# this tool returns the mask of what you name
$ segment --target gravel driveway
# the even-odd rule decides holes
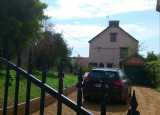
[[[157,92],[152,89],[147,87],[133,86],[133,88],[131,88],[135,90],[136,97],[138,102],[138,106],[137,110],[141,112],[139,113],[142,115],[160,115],[160,92]],[[130,107],[129,102],[131,98],[128,99],[128,104],[126,105],[121,105],[120,103],[114,102],[110,102],[106,107],[107,113],[105,114],[110,115],[126,115]],[[87,101],[82,100],[83,107],[87,109],[92,113],[95,115],[100,115],[100,102],[95,100],[90,102],[85,102]],[[47,107],[45,107],[45,115],[56,115],[57,113],[57,102],[56,102],[51,105]],[[63,104],[62,109],[63,107],[62,114],[65,115],[76,115],[76,113],[72,110]],[[77,94],[77,92],[75,92],[71,94],[67,97],[74,101],[76,102]],[[35,112],[37,113],[31,114],[34,115],[39,115],[39,111]]]

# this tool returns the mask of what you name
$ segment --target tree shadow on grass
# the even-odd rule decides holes
[[[53,72],[49,72],[46,74],[46,78],[47,77],[58,79],[59,78],[57,74]]]
[[[1,72],[0,70],[0,79],[5,79],[6,73],[5,72]]]
[[[46,77],[51,78],[58,79],[59,78],[57,74],[54,72],[46,72]],[[39,71],[34,71],[33,70],[32,75],[39,79],[43,78],[42,77],[42,74],[43,70]]]
[[[129,97],[127,101],[127,103],[128,104],[124,105],[119,101],[112,100],[106,104],[106,112],[111,112],[115,113],[128,111],[129,107],[130,107],[130,103],[131,97]],[[99,100],[94,99],[94,100],[87,101],[83,101],[83,102],[82,106],[86,109],[93,111],[101,112],[101,101]]]

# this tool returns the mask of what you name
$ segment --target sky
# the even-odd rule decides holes
[[[48,4],[48,8],[44,10],[45,15],[52,17],[49,21],[56,25],[54,28],[56,32],[61,32],[66,42],[68,43],[69,47],[73,48],[72,56],[78,56],[78,54],[83,57],[89,57],[89,45],[88,41],[90,40],[106,28],[107,28],[110,20],[116,20],[120,21],[120,27],[130,34],[132,36],[138,40],[141,48],[142,49],[139,53],[145,57],[147,54],[147,52],[154,51],[155,55],[156,54],[160,53],[160,13],[156,11],[157,0],[40,0],[44,3]]]

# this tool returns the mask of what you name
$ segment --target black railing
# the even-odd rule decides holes
[[[133,96],[130,103],[131,107],[131,109],[129,109],[127,115],[140,115],[140,112],[136,110],[138,105],[135,94],[135,90],[133,90]]]
[[[7,106],[7,102],[8,98],[7,100],[8,96],[8,90],[9,84],[8,86],[9,82],[9,78],[10,68],[9,66],[6,66],[6,75],[5,86],[4,99],[3,110],[3,114],[6,115],[6,113],[7,109],[6,111]],[[10,61],[11,53],[10,41],[8,38],[8,48],[7,61],[6,59],[7,62]],[[2,63],[3,63],[3,62],[2,61]]]
[[[46,58],[44,59],[42,77],[42,81],[39,80],[32,75],[31,76],[32,70],[32,52],[30,47],[28,62],[28,72],[27,72],[21,68],[20,69],[21,63],[21,58],[20,45],[18,49],[17,60],[17,65],[13,64],[10,60],[11,55],[10,40],[8,40],[8,55],[7,59],[2,58],[2,40],[0,40],[0,64],[2,64],[6,65],[6,76],[5,85],[3,111],[3,115],[7,115],[7,105],[8,95],[9,79],[10,69],[15,70],[16,72],[16,80],[15,89],[14,108],[14,115],[17,115],[18,111],[18,103],[19,85],[19,81],[20,75],[26,78],[27,80],[27,85],[26,100],[25,115],[29,115],[30,101],[30,95],[31,83],[33,83],[37,86],[41,88],[41,92],[40,109],[40,115],[43,115],[44,113],[44,104],[45,92],[46,92],[57,99],[58,100],[57,115],[61,115],[62,113],[62,103],[69,107],[79,114],[88,115],[93,115],[81,106],[82,96],[78,99],[78,103],[77,104],[68,98],[64,96],[62,91],[63,85],[63,79],[64,75],[62,71],[62,60],[60,63],[60,71],[58,75],[59,77],[59,85],[58,92],[46,84],[46,68],[47,70],[46,62]],[[78,92],[78,96],[82,95],[81,92],[82,91],[79,91]],[[79,85],[80,84],[82,84],[82,80],[79,79]],[[80,85],[79,86],[79,90],[83,87]],[[82,74],[80,74],[79,78],[81,77],[82,79]]]
[[[44,104],[45,92],[42,88],[41,91],[41,96],[40,109],[40,115],[43,115],[44,111]],[[42,79],[42,82],[43,84],[46,83],[46,71],[47,67],[46,62],[46,56],[45,54],[43,65]]]
[[[59,84],[58,91],[55,90],[46,84],[46,71],[47,67],[46,62],[46,57],[44,56],[43,68],[42,77],[42,81],[39,80],[32,75],[31,76],[32,70],[32,55],[31,46],[30,48],[28,62],[28,72],[27,72],[21,68],[20,69],[21,63],[21,57],[20,44],[18,48],[17,59],[17,65],[16,65],[11,62],[10,61],[11,53],[10,40],[8,40],[8,54],[7,59],[2,58],[2,41],[0,38],[0,64],[2,64],[6,65],[6,72],[5,89],[4,94],[3,111],[3,115],[7,115],[7,107],[8,93],[9,81],[10,69],[16,71],[16,80],[15,89],[14,108],[14,115],[17,115],[18,111],[18,100],[19,88],[19,84],[20,74],[23,78],[24,76],[27,80],[27,87],[26,98],[25,115],[29,115],[30,101],[30,95],[31,83],[33,83],[37,86],[41,88],[41,92],[40,109],[40,115],[43,115],[44,113],[44,104],[45,92],[46,92],[57,99],[58,100],[57,111],[57,115],[61,115],[62,113],[62,103],[69,107],[76,112],[77,112],[77,115],[92,115],[92,114],[82,107],[82,81],[83,81],[81,69],[80,70],[78,77],[78,81],[77,88],[78,86],[77,99],[77,103],[73,102],[73,101],[66,97],[62,94],[63,83],[64,73],[63,75],[62,61],[60,61],[60,71],[58,75],[59,79]],[[103,79],[102,78],[101,95],[101,115],[106,115],[106,102],[108,98],[106,100],[106,87]],[[131,105],[131,109],[128,111],[128,115],[139,115],[139,113],[136,109],[138,105],[135,95],[135,90],[130,104]]]
[[[19,88],[19,81],[20,75],[17,71],[16,76],[16,80],[15,93],[14,106],[14,115],[17,115],[17,111],[18,107],[17,108],[18,104],[18,100]],[[20,67],[21,65],[21,60],[20,56],[21,58],[20,44],[19,44],[17,56],[17,67]]]
[[[26,98],[26,102],[25,115],[28,115],[29,114],[29,110],[30,98],[31,82],[30,79],[27,79],[27,87]],[[32,55],[31,46],[30,48],[28,60],[28,74],[31,74],[32,72]]]
[[[106,115],[106,86],[104,80],[104,78],[102,78],[101,92],[101,115]]]

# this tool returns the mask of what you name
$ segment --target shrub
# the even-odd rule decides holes
[[[146,62],[146,64],[144,66],[145,70],[147,73],[147,81],[150,86],[155,87],[159,86],[160,84],[160,59],[156,60],[158,61],[154,61]]]
[[[15,77],[11,72],[9,75],[9,86],[11,86],[15,78]]]
[[[75,69],[75,75],[78,75],[80,70],[80,68],[81,68],[82,74],[83,76],[84,74],[84,73],[88,71],[88,68],[86,67],[78,67]]]

